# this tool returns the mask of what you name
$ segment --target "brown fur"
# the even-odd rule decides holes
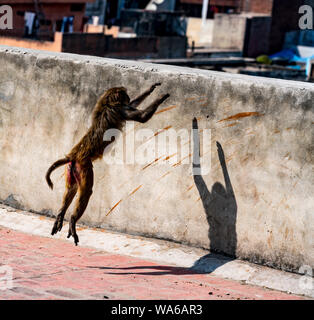
[[[49,175],[58,167],[67,163],[66,174],[66,190],[63,199],[63,203],[57,217],[51,233],[53,235],[62,229],[64,216],[76,193],[79,191],[79,196],[75,206],[74,212],[71,217],[70,221],[68,237],[73,236],[76,246],[79,240],[75,230],[76,223],[83,214],[86,208],[92,192],[93,182],[93,168],[92,163],[94,160],[102,158],[104,150],[113,140],[104,142],[103,138],[106,130],[115,128],[121,130],[126,120],[133,120],[141,122],[145,122],[149,120],[160,104],[170,96],[168,94],[157,100],[143,111],[137,110],[136,107],[160,84],[158,83],[131,102],[126,90],[124,87],[113,88],[108,90],[100,97],[95,106],[92,115],[92,125],[83,137],[64,158],[57,161],[49,168],[46,174],[46,180],[51,190],[53,186]]]
[[[128,104],[130,101],[125,88],[121,87],[122,88],[113,88],[108,90],[97,102],[92,115],[92,124],[91,126],[85,135],[67,156],[68,159],[83,162],[87,159],[89,159],[93,161],[102,157],[104,150],[103,137],[106,130],[112,128],[121,129],[125,121],[122,117],[119,109]]]

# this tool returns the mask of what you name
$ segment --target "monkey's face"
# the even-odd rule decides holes
[[[121,103],[124,105],[129,105],[130,101],[130,99],[127,93],[126,89],[121,92],[122,97],[121,98],[123,102]]]
[[[127,90],[123,87],[119,87],[117,88],[113,88],[108,90],[104,98],[104,104],[107,104],[111,106],[124,106],[129,104],[130,103],[130,99],[127,93]]]

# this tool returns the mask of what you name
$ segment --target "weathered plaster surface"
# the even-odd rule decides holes
[[[85,56],[44,52],[0,46],[1,79],[0,83],[0,198],[13,205],[39,212],[56,214],[60,206],[64,187],[63,169],[56,170],[51,176],[56,188],[51,192],[44,179],[47,168],[56,160],[64,156],[85,132],[90,123],[90,114],[97,97],[105,90],[114,86],[126,86],[132,98],[155,82],[163,83],[143,105],[146,105],[160,94],[168,92],[172,95],[159,109],[157,114],[146,124],[136,124],[135,132],[141,128],[153,129],[153,134],[149,143],[173,129],[192,129],[192,118],[197,117],[198,131],[202,142],[202,130],[210,129],[211,151],[202,157],[212,164],[208,174],[202,161],[202,176],[193,179],[191,161],[187,164],[178,163],[166,153],[159,159],[155,158],[149,164],[106,164],[104,160],[94,163],[95,180],[94,193],[81,222],[91,225],[124,232],[168,239],[204,248],[210,248],[245,259],[283,269],[297,271],[302,264],[314,267],[314,225],[313,142],[314,88],[313,84],[245,76],[191,69]],[[220,165],[215,141],[220,142],[225,154],[225,166]],[[131,139],[133,130],[129,126],[125,137]],[[193,149],[191,144],[188,159],[192,159]],[[226,185],[226,172],[230,180],[229,189]],[[135,148],[139,147],[144,141],[135,141]],[[235,196],[230,196],[230,185]]]

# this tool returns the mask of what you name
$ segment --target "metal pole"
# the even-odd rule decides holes
[[[206,21],[208,9],[208,5],[209,1],[207,0],[203,0],[202,13],[202,25],[204,26]]]

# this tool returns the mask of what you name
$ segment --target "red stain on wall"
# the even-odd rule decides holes
[[[264,115],[258,112],[241,112],[243,113],[238,113],[229,117],[223,119],[218,121],[218,122],[227,121],[237,120],[241,118],[253,116],[259,116]]]

